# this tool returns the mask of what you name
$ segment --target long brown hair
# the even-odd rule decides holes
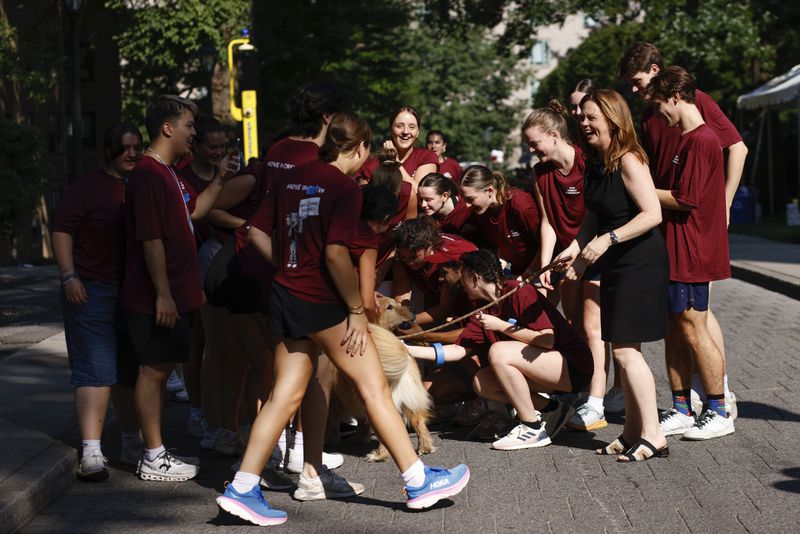
[[[607,89],[599,89],[590,92],[581,100],[581,107],[590,101],[597,105],[608,124],[610,129],[611,141],[608,151],[603,155],[604,171],[609,174],[618,169],[622,158],[626,153],[633,153],[644,165],[648,165],[648,158],[638,139],[629,107],[621,95],[615,91]]]

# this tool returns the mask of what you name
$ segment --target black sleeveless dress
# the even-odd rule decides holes
[[[657,227],[634,239],[610,247],[600,259],[602,270],[600,297],[602,339],[607,342],[622,343],[639,343],[659,340],[665,336],[667,319],[667,288],[669,272],[669,263],[664,241]],[[641,211],[625,189],[620,168],[609,175],[605,174],[602,164],[593,163],[587,165],[585,181],[585,200],[587,208],[596,215],[598,223],[597,235],[602,235],[623,226]]]

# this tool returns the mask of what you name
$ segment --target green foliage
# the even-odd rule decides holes
[[[516,59],[497,54],[497,39],[489,35],[487,27],[467,21],[442,24],[429,12],[416,11],[411,8],[420,3],[403,0],[332,2],[322,0],[267,7],[257,2],[254,12],[257,45],[263,57],[262,98],[268,103],[262,111],[268,131],[274,135],[288,124],[288,115],[283,105],[298,86],[309,81],[325,79],[339,83],[347,89],[356,110],[369,121],[377,137],[382,140],[387,133],[390,112],[400,105],[412,105],[421,112],[422,137],[428,129],[442,129],[448,137],[448,154],[463,160],[487,160],[487,146],[483,139],[483,131],[489,128],[491,148],[502,147],[510,125],[514,125],[519,106],[509,98],[523,80],[524,72],[516,68]],[[334,17],[338,24],[329,24]]]
[[[113,11],[122,23],[122,30],[114,37],[123,61],[122,68],[122,93],[123,115],[143,119],[147,105],[157,95],[166,93],[188,95],[194,88],[206,86],[208,82],[197,51],[208,41],[217,48],[218,62],[227,62],[227,42],[237,34],[239,30],[249,25],[249,15],[251,4],[250,0],[160,0],[156,2],[148,0],[106,0],[106,7]]]
[[[550,95],[563,97],[571,91],[577,81],[586,77],[594,78],[601,86],[614,87],[618,60],[631,43],[642,40],[654,43],[665,57],[665,63],[681,65],[694,74],[700,87],[711,94],[729,114],[734,110],[736,97],[762,82],[753,76],[755,63],[769,72],[774,66],[775,50],[761,33],[771,21],[770,15],[763,12],[756,14],[749,1],[733,3],[722,0],[708,0],[701,2],[690,0],[649,0],[639,4],[644,17],[642,22],[632,21],[634,13],[623,16],[629,21],[619,25],[608,25],[595,32],[577,48],[541,83],[536,105],[541,105]],[[609,23],[613,21],[606,18],[602,22]]]
[[[9,84],[14,84],[20,92],[19,96],[36,103],[44,102],[47,90],[53,87],[56,78],[52,70],[54,61],[51,55],[52,51],[42,51],[41,43],[31,42],[25,42],[23,46],[16,46],[18,38],[18,32],[9,22],[4,13],[0,18],[0,68],[3,78],[0,88],[0,98],[7,96],[3,94],[10,89]]]
[[[42,163],[43,150],[36,131],[33,127],[22,124],[17,124],[0,116],[0,235],[10,235],[20,222],[30,219],[34,207],[47,182],[46,168]]]

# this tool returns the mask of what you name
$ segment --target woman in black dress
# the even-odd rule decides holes
[[[588,211],[578,236],[559,257],[573,260],[567,271],[569,279],[579,279],[588,266],[600,260],[603,266],[600,296],[602,339],[610,343],[621,375],[625,400],[626,416],[623,434],[606,447],[598,450],[598,454],[618,454],[619,461],[638,461],[669,454],[666,440],[659,426],[653,376],[641,353],[641,343],[662,339],[665,333],[667,301],[668,259],[663,239],[656,228],[661,223],[661,211],[649,171],[647,157],[638,142],[630,112],[622,97],[612,90],[596,90],[588,93],[582,101],[581,129],[594,153],[594,161],[586,166],[585,199]]]

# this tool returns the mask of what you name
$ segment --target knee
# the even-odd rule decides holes
[[[391,398],[391,395],[387,381],[385,379],[381,380],[380,377],[360,381],[357,385],[358,392],[368,409],[370,406],[374,406],[381,403],[384,399]]]
[[[488,352],[488,357],[491,367],[495,368],[501,366],[508,365],[509,361],[509,356],[502,343],[494,343],[490,348]]]

